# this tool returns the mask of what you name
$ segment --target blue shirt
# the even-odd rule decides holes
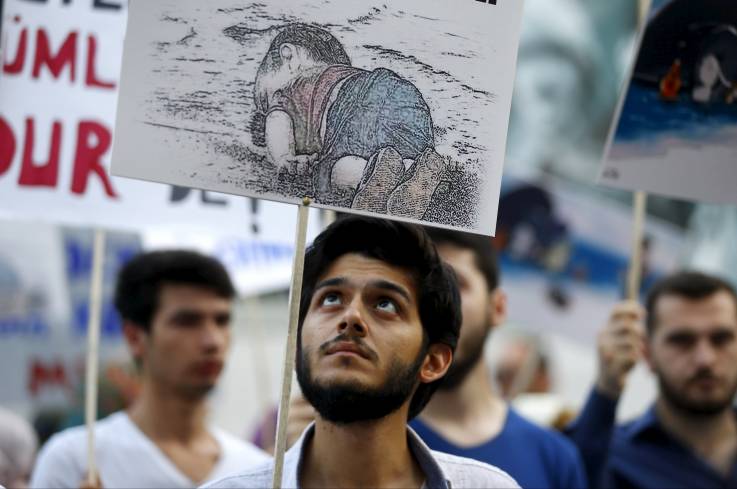
[[[479,445],[471,447],[458,447],[443,438],[418,419],[413,420],[410,424],[430,448],[434,450],[477,460],[497,466],[509,474],[524,488],[578,488],[587,487],[584,469],[580,455],[574,445],[562,435],[540,427],[526,420],[510,408],[502,430],[497,436]]]
[[[595,486],[619,488],[737,488],[737,459],[733,465],[728,476],[724,477],[686,446],[667,432],[658,419],[654,406],[649,409],[640,417],[626,424],[615,427],[616,400],[610,399],[594,390],[591,394],[580,416],[569,429],[569,435],[579,447],[584,458],[590,480],[599,482]]]

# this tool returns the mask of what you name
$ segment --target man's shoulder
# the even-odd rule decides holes
[[[527,419],[515,411],[510,408],[509,415],[509,424],[508,429],[515,439],[523,440],[526,445],[535,445],[539,448],[555,452],[563,451],[564,453],[571,454],[577,453],[574,443],[561,433],[549,428],[541,426]]]
[[[616,425],[613,432],[612,442],[615,444],[629,444],[634,442],[643,436],[651,440],[654,435],[657,438],[664,434],[662,426],[658,418],[654,405],[652,405],[638,416]],[[737,416],[737,411],[734,412]]]
[[[85,425],[81,425],[65,429],[52,435],[44,446],[44,450],[48,451],[53,450],[67,450],[77,446],[86,447],[87,439],[87,430]],[[121,412],[117,412],[96,422],[95,427],[95,431],[96,437],[104,436],[121,425],[122,418],[125,414]]]
[[[259,464],[248,470],[234,473],[206,484],[201,489],[211,489],[260,488],[270,487],[272,483],[273,471],[273,461],[269,460]]]
[[[241,439],[226,431],[216,427],[212,427],[211,431],[216,437],[222,446],[227,457],[231,457],[239,463],[241,467],[246,463],[250,466],[255,466],[264,462],[268,462],[271,458],[268,454],[256,446],[249,442]]]
[[[515,480],[505,472],[497,467],[477,460],[436,451],[432,451],[432,455],[445,474],[450,479],[452,487],[484,487],[507,488],[517,488],[519,486]]]

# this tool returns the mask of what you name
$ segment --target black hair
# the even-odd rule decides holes
[[[139,254],[129,261],[119,272],[115,293],[115,305],[122,319],[129,321],[150,333],[152,319],[158,306],[159,293],[163,285],[192,285],[210,290],[220,297],[231,299],[235,296],[236,291],[226,270],[220,262],[215,259],[196,252],[184,250],[166,250]]]
[[[356,216],[340,217],[317,237],[306,253],[302,292],[299,314],[298,346],[301,351],[301,328],[310,306],[317,281],[333,262],[345,254],[355,253],[405,269],[411,274],[418,294],[418,310],[423,329],[423,348],[435,343],[445,344],[454,351],[457,343],[461,324],[460,296],[454,273],[439,257],[431,240],[420,226],[397,222]],[[434,393],[442,379],[419,385],[410,402],[409,420],[419,414]]]
[[[657,326],[656,308],[658,300],[664,296],[677,296],[686,298],[690,300],[702,300],[722,291],[727,292],[732,298],[737,310],[737,293],[732,285],[726,281],[716,277],[695,271],[680,271],[661,279],[649,290],[646,300],[646,326],[648,334],[652,334]]]
[[[427,227],[426,231],[435,244],[439,246],[446,244],[454,246],[472,251],[475,257],[475,265],[485,278],[489,291],[494,291],[500,284],[497,254],[490,237],[483,236],[469,233],[437,228],[431,228]]]

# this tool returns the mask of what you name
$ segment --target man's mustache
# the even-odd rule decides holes
[[[361,354],[370,360],[375,362],[378,358],[378,354],[376,352],[366,345],[362,338],[348,335],[343,332],[334,338],[320,345],[319,350],[320,354],[325,354],[330,348],[339,343],[351,343],[359,349]]]
[[[689,379],[689,383],[693,382],[697,382],[703,380],[720,380],[720,377],[714,374],[714,373],[711,369],[705,368],[698,371]]]

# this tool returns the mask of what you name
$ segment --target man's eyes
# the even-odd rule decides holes
[[[388,312],[393,314],[397,314],[399,312],[399,308],[397,304],[392,300],[388,298],[381,298],[377,303],[376,308],[384,312]]]
[[[398,314],[400,310],[398,303],[393,299],[386,297],[381,297],[376,302],[374,307],[380,311],[393,314]],[[342,294],[335,292],[329,292],[322,295],[319,304],[322,307],[328,307],[342,305],[344,301]]]
[[[693,345],[697,339],[691,335],[672,335],[668,340],[668,342],[674,345],[681,347],[687,347]]]
[[[324,294],[320,302],[321,306],[332,306],[341,304],[341,297],[339,293],[333,292],[328,293]]]

